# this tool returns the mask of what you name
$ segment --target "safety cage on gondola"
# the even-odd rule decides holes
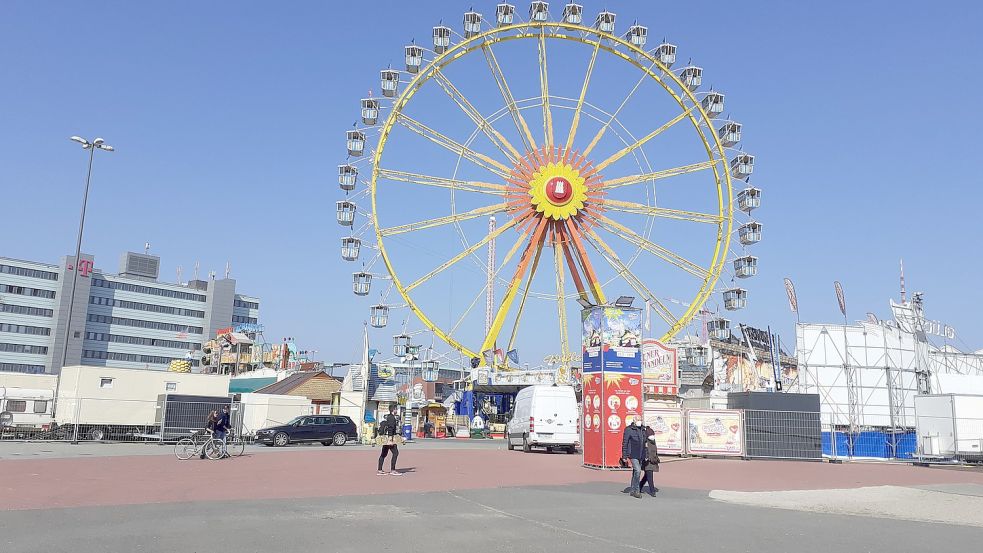
[[[343,226],[353,226],[357,207],[353,202],[345,201],[336,201],[336,215],[338,223]]]
[[[446,52],[449,47],[451,34],[451,28],[441,25],[433,28],[433,42],[434,50],[438,55]]]
[[[501,3],[496,6],[496,21],[499,26],[503,26],[512,25],[514,21],[515,5],[505,3]]]
[[[740,288],[731,288],[733,289],[728,289],[723,292],[724,306],[726,309],[731,311],[743,309],[747,306],[747,290]]]
[[[601,33],[614,34],[615,28],[616,14],[608,11],[601,11],[598,15],[595,21],[595,28],[599,30]]]
[[[369,294],[372,280],[372,274],[363,271],[361,272],[357,272],[353,274],[353,291],[356,295],[365,296]]]
[[[647,42],[648,27],[636,24],[631,25],[628,30],[624,38],[629,42],[629,43],[638,48],[644,48]]]
[[[382,90],[383,96],[392,98],[395,97],[398,91],[399,77],[399,72],[391,69],[388,69],[380,71],[380,85]]]
[[[677,46],[667,42],[663,42],[655,49],[654,53],[658,60],[667,68],[672,66],[676,60],[676,56]]]
[[[749,212],[761,206],[761,190],[754,187],[749,187],[742,190],[738,195],[738,204],[740,211]]]
[[[724,94],[710,90],[704,97],[701,103],[704,110],[710,118],[717,118],[724,110]]]
[[[749,278],[755,276],[758,270],[758,258],[754,256],[749,255],[735,258],[733,262],[735,276],[739,278]]]
[[[534,1],[530,3],[529,14],[529,20],[535,22],[544,22],[549,19],[548,2],[542,1]]]
[[[421,362],[422,379],[426,382],[436,382],[439,374],[439,363],[434,360],[426,360]]]
[[[370,323],[373,328],[382,328],[388,325],[389,311],[389,307],[385,305],[380,304],[371,306],[370,311]]]
[[[685,348],[686,362],[690,365],[698,367],[703,367],[707,365],[707,348],[703,346],[692,346]]]
[[[370,126],[375,125],[378,120],[380,104],[379,100],[371,98],[366,98],[361,100],[361,117],[363,124]]]
[[[464,37],[470,39],[481,33],[481,24],[482,16],[479,12],[469,11],[464,14],[463,22],[464,32]]]
[[[393,335],[393,352],[396,357],[405,357],[409,351],[411,337],[405,334]]]
[[[754,156],[744,153],[740,153],[731,160],[730,164],[732,176],[734,178],[743,179],[749,176],[753,173],[754,160]]]
[[[760,242],[762,235],[762,225],[755,221],[751,221],[740,226],[738,230],[740,242],[744,245],[750,245]]]
[[[423,48],[415,44],[411,44],[404,47],[405,61],[405,66],[408,73],[418,73],[423,61]]]
[[[356,157],[363,155],[365,143],[365,135],[362,131],[356,130],[349,130],[346,134],[346,142],[348,154],[349,156]]]
[[[732,121],[727,121],[718,129],[717,134],[722,146],[729,147],[733,146],[741,141],[742,124]]]
[[[707,331],[712,338],[719,340],[726,340],[731,337],[730,324],[730,320],[723,318],[716,318],[707,321]]]
[[[341,240],[341,255],[344,260],[349,261],[354,261],[358,259],[361,245],[361,239],[354,237],[343,237]]]
[[[583,6],[575,3],[569,3],[564,6],[562,16],[563,22],[574,25],[580,25],[583,20]]]
[[[680,77],[685,86],[691,91],[697,90],[702,84],[703,69],[698,66],[690,65],[681,69]]]
[[[350,192],[354,190],[357,184],[358,170],[354,165],[348,164],[343,164],[338,166],[338,180],[341,191]]]

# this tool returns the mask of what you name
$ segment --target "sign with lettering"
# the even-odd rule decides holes
[[[678,359],[676,349],[665,345],[655,339],[644,339],[641,345],[641,363],[644,383],[665,386],[678,386]]]

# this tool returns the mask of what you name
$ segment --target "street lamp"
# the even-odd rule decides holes
[[[73,276],[68,315],[66,335],[61,366],[63,367],[67,361],[67,354],[70,340],[72,336],[71,326],[73,309],[76,292],[85,216],[91,176],[94,153],[96,149],[110,152],[115,151],[113,147],[105,143],[104,139],[99,138],[89,141],[78,136],[73,136],[69,139],[82,145],[83,149],[89,150],[89,157],[87,173],[80,218],[80,224],[77,237],[77,243]]]

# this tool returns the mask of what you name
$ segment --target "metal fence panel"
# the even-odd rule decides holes
[[[745,456],[751,458],[806,459],[817,460],[822,459],[822,445],[821,420],[819,412],[782,411],[744,410],[745,430]]]

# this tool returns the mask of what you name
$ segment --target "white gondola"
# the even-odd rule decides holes
[[[583,6],[575,3],[569,3],[564,6],[562,16],[563,22],[570,24],[577,25],[582,24],[583,18]]]
[[[338,201],[336,204],[336,209],[337,221],[341,226],[353,226],[356,210],[356,206],[354,203],[347,201]]]
[[[398,90],[399,78],[399,74],[397,71],[390,69],[380,71],[380,85],[382,89],[382,92],[385,97],[395,97]]]
[[[694,91],[702,85],[702,81],[703,69],[700,67],[691,65],[682,69],[680,77],[685,86],[692,91]]]
[[[726,340],[731,337],[730,324],[730,320],[723,318],[717,318],[707,321],[707,330],[710,336],[718,340]]]
[[[505,26],[513,24],[514,20],[515,6],[511,4],[501,3],[496,6],[496,21],[498,26]]]
[[[405,62],[406,70],[410,73],[418,73],[423,61],[423,48],[414,44],[404,46]]]
[[[434,51],[438,54],[442,54],[449,48],[451,33],[451,28],[444,26],[437,26],[433,28],[433,43]]]
[[[388,325],[389,307],[385,305],[375,305],[370,308],[370,323],[373,328],[382,328]]]
[[[752,221],[739,226],[739,239],[743,245],[751,245],[760,242],[762,235],[762,225],[756,221]]]
[[[744,153],[740,153],[731,160],[730,164],[732,177],[739,179],[745,179],[753,173],[754,160],[754,156]]]
[[[372,277],[371,273],[361,272],[353,273],[353,290],[356,295],[365,296],[369,294],[371,285]]]
[[[647,44],[647,36],[648,30],[645,26],[634,24],[629,29],[624,38],[633,45],[641,49]]]
[[[672,66],[676,60],[676,56],[677,46],[671,43],[663,42],[655,50],[655,54],[659,61],[667,68]]]
[[[481,33],[481,22],[482,16],[479,12],[469,11],[464,14],[463,22],[465,38],[471,38]]]
[[[724,94],[710,90],[704,97],[701,103],[703,109],[710,118],[716,118],[724,111]]]
[[[364,153],[365,135],[363,132],[356,130],[351,130],[346,132],[346,142],[348,155],[355,157],[360,156]]]
[[[615,30],[616,13],[605,11],[601,11],[598,15],[595,21],[595,28],[596,28],[603,33],[614,34]]]
[[[723,296],[725,309],[733,311],[742,309],[747,306],[747,290],[740,288],[732,288],[724,291]]]
[[[731,147],[741,141],[742,125],[736,122],[728,121],[721,126],[718,130],[717,133],[721,143],[725,147]]]
[[[341,241],[341,255],[344,260],[349,261],[354,261],[358,259],[360,251],[361,240],[359,238],[351,237],[344,237]]]
[[[738,205],[740,211],[749,212],[761,206],[761,190],[754,187],[748,187],[741,191],[738,196]]]
[[[348,192],[353,191],[356,186],[358,174],[358,168],[349,164],[338,165],[338,179],[340,187],[343,191]]]
[[[707,365],[707,348],[700,346],[687,347],[685,351],[687,362],[693,366],[702,367]]]
[[[411,337],[404,334],[393,336],[393,351],[395,356],[400,357],[405,357],[409,350]]]
[[[548,21],[549,17],[548,6],[549,6],[548,2],[542,1],[532,1],[529,10],[529,19],[533,22],[543,22]]]
[[[432,360],[425,360],[420,363],[422,372],[422,379],[426,382],[436,382],[439,374],[439,362]]]
[[[361,116],[363,124],[371,126],[371,125],[375,125],[378,119],[380,103],[379,100],[368,98],[361,100]]]
[[[739,278],[749,278],[755,276],[758,270],[758,258],[750,255],[736,258],[733,263],[735,276]]]

